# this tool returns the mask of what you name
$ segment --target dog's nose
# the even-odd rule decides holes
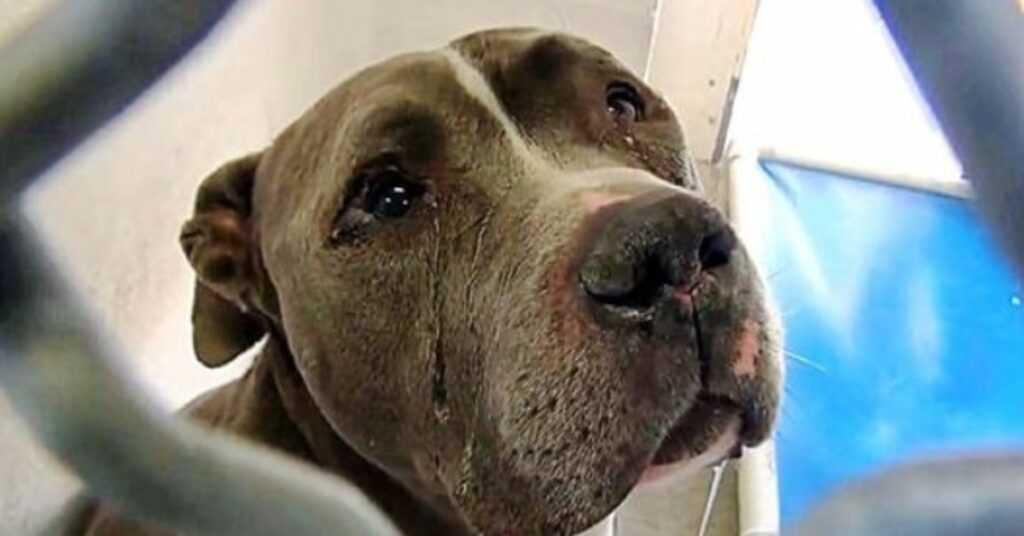
[[[705,201],[687,194],[674,194],[660,199],[635,199],[594,215],[599,230],[584,258],[579,273],[580,281],[589,298],[601,304],[612,306],[623,315],[636,318],[636,311],[648,309],[663,297],[672,295],[679,289],[687,290],[698,281],[702,272],[713,273],[728,266],[738,245],[736,235],[720,212]]]

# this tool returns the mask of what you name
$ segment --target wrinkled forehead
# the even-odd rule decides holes
[[[523,111],[534,106],[540,101],[531,94],[540,86],[553,93],[559,85],[572,85],[574,81],[559,74],[582,63],[590,70],[624,71],[623,67],[607,52],[579,38],[529,29],[503,29],[470,34],[436,50],[400,55],[361,71],[328,94],[277,139],[261,176],[288,177],[289,184],[266,185],[268,199],[299,190],[314,195],[345,181],[346,173],[382,154],[399,153],[412,164],[430,164],[442,156],[452,159],[445,164],[458,167],[489,163],[507,176],[552,169],[550,154],[578,143],[567,136],[558,136],[559,147],[537,147],[538,133]],[[478,179],[484,189],[492,187],[486,173]],[[290,170],[300,168],[304,171],[298,175]]]
[[[440,151],[453,126],[451,120],[482,122],[493,122],[490,112],[482,107],[461,83],[446,51],[440,50],[399,56],[365,70],[340,87],[337,95],[331,95],[324,99],[332,102],[327,128],[335,128],[335,151],[347,154],[349,163],[355,163],[381,153],[401,153],[413,161],[428,161]],[[323,120],[323,114],[317,113],[313,120]]]
[[[531,28],[512,28],[510,29],[490,30],[467,35],[450,43],[449,47],[456,50],[486,78],[495,87],[514,81],[503,79],[509,73],[516,73],[528,78],[543,80],[555,80],[558,72],[581,62],[594,67],[605,67],[618,70],[626,70],[615,57],[607,51],[583,39],[565,34],[548,32]]]
[[[434,134],[433,138],[440,138],[445,127],[457,129],[468,126],[478,129],[490,122],[517,146],[522,126],[517,102],[508,96],[521,84],[571,84],[573,80],[557,75],[570,67],[584,62],[590,69],[625,70],[610,53],[583,40],[566,35],[525,28],[493,30],[467,35],[438,50],[402,55],[364,71],[343,86],[338,105],[345,115],[344,126],[355,130],[342,133],[344,139],[388,141],[396,137],[412,142],[416,137],[408,134]],[[522,152],[526,147],[512,147]]]

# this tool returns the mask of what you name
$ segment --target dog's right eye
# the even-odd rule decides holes
[[[423,180],[410,176],[399,164],[389,162],[366,167],[351,180],[344,204],[340,211],[335,217],[330,231],[329,242],[333,245],[355,245],[361,243],[378,226],[403,218],[415,209],[417,203],[427,192],[427,187]]]
[[[408,179],[404,173],[396,167],[390,166],[368,176],[367,179],[367,191],[365,201],[365,211],[380,219],[396,219],[406,215],[413,206],[415,200],[423,194],[423,186]]]

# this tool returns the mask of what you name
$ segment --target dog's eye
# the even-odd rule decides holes
[[[405,215],[412,207],[416,199],[423,194],[423,186],[409,180],[403,172],[396,167],[389,166],[367,177],[368,187],[365,204],[365,211],[381,219],[396,219]]]
[[[632,86],[626,83],[620,82],[614,82],[607,87],[606,94],[606,99],[607,111],[616,121],[624,123],[630,123],[642,121],[644,118],[644,102],[636,89]]]

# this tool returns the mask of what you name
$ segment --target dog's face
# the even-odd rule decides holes
[[[604,51],[579,39],[524,29],[475,33],[434,52],[402,56],[363,71],[329,94],[263,153],[225,167],[207,181],[182,240],[200,276],[195,318],[197,351],[208,362],[221,363],[260,335],[259,325],[234,306],[268,318],[273,336],[284,337],[312,397],[331,426],[352,448],[415,490],[447,499],[474,528],[488,534],[571,534],[602,520],[642,479],[697,458],[705,462],[766,439],[774,421],[781,373],[774,331],[754,267],[723,216],[702,199],[677,119],[663,100]]]

